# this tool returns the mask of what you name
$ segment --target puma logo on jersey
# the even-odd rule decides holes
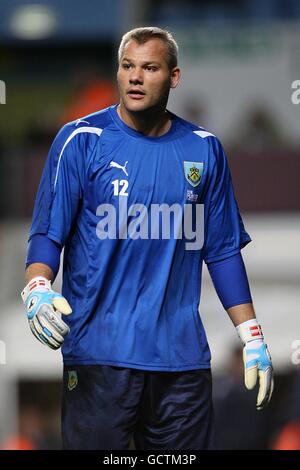
[[[112,167],[114,167],[122,170],[126,175],[127,176],[128,176],[127,169],[126,171],[126,166],[128,162],[129,161],[126,161],[124,166],[123,166],[116,162],[112,161],[111,161],[109,166]]]

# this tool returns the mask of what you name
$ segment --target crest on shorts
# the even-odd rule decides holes
[[[68,387],[69,391],[72,391],[76,387],[78,383],[78,379],[77,372],[74,370],[70,370],[72,371],[68,371]]]
[[[194,187],[198,186],[200,183],[202,178],[203,170],[203,162],[192,162],[184,161],[184,168],[185,176],[188,182]]]

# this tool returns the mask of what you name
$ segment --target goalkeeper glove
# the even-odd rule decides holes
[[[254,388],[258,378],[259,380],[259,389],[256,406],[257,410],[263,409],[270,401],[273,391],[274,384],[273,373],[273,368],[270,355],[267,346],[264,342],[264,338],[262,332],[261,327],[256,319],[252,319],[242,323],[236,327],[239,336],[244,344],[243,353],[245,387],[250,390]]]
[[[31,331],[38,340],[52,349],[57,349],[62,345],[64,338],[70,331],[69,326],[61,319],[60,314],[69,315],[72,311],[68,302],[61,294],[54,292],[51,288],[51,282],[43,276],[37,276],[28,283],[21,294],[22,299],[26,307],[28,321]]]

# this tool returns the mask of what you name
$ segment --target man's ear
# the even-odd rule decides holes
[[[171,72],[170,83],[170,87],[172,88],[176,88],[179,82],[181,75],[181,71],[179,67],[174,67]]]

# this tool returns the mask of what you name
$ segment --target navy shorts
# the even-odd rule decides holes
[[[211,369],[203,369],[175,372],[151,371],[104,365],[64,366],[62,419],[63,449],[128,450],[132,437],[136,450],[198,450],[215,448],[215,438],[213,414]]]

